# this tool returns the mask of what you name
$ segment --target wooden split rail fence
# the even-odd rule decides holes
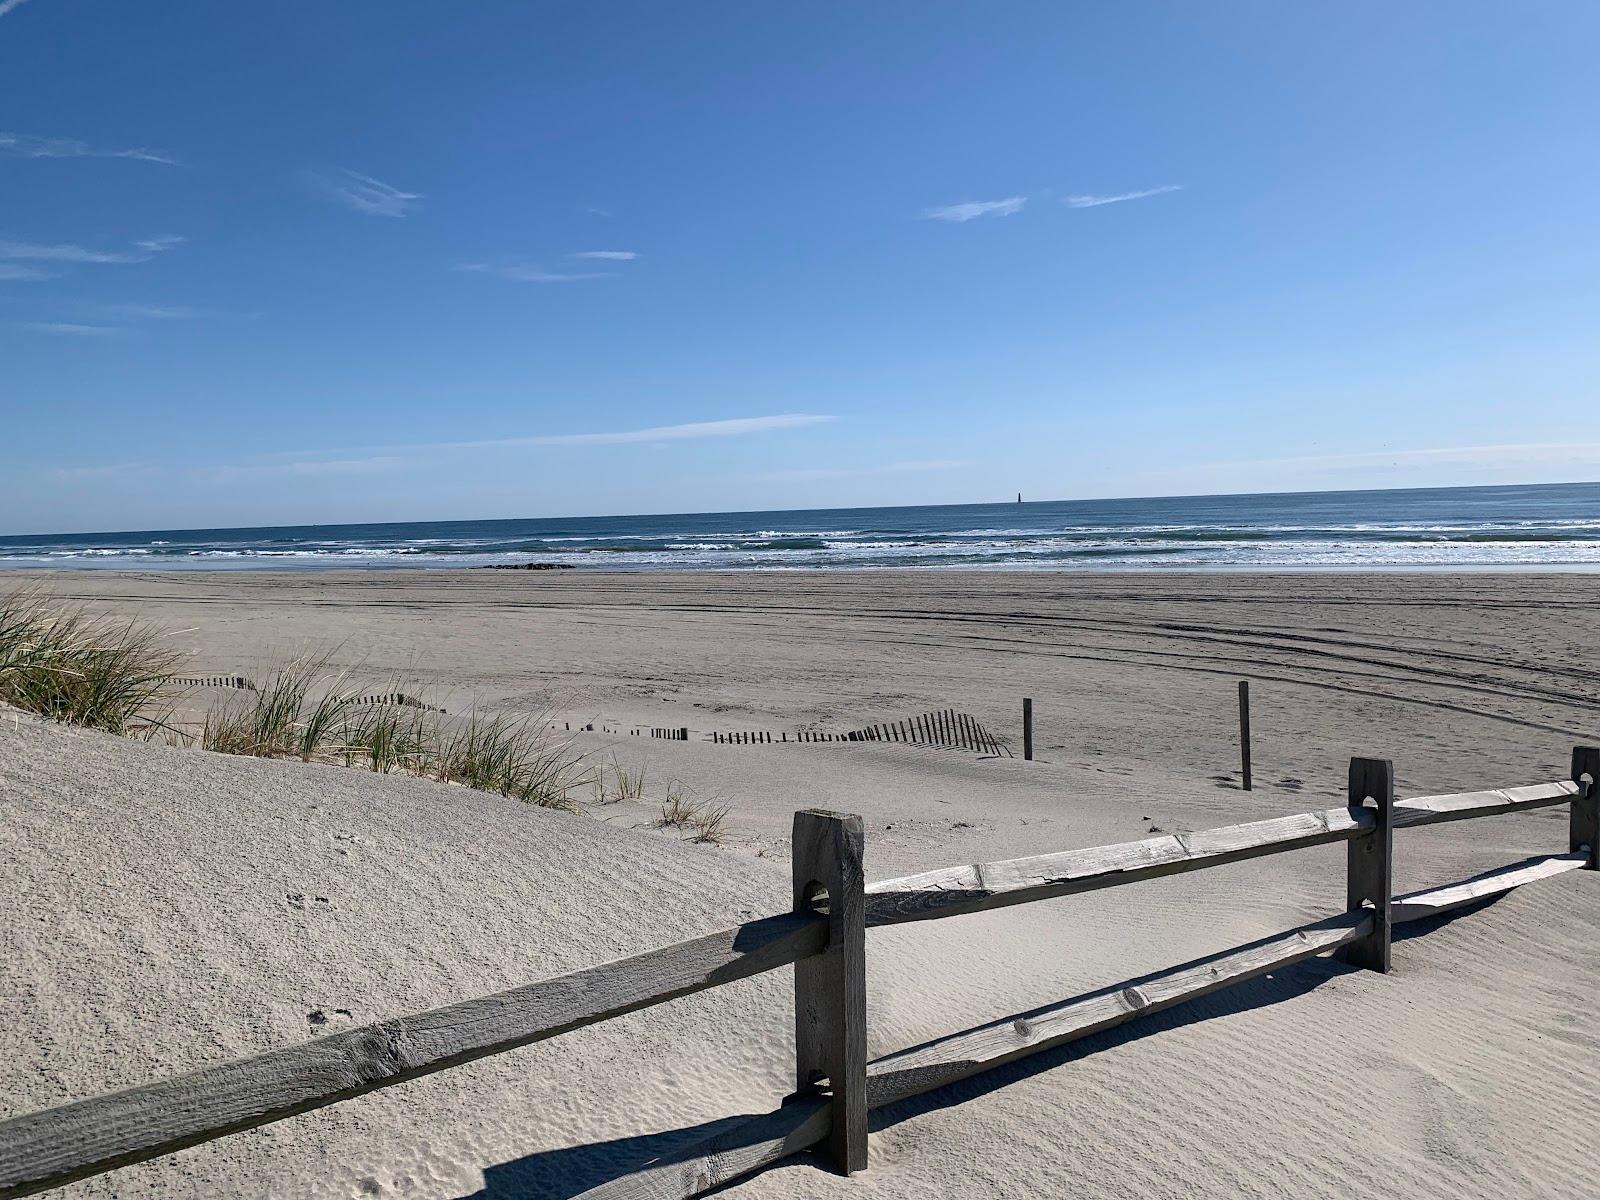
[[[1444,912],[1567,871],[1600,867],[1600,747],[1576,748],[1569,781],[1397,801],[1388,760],[1352,760],[1345,807],[1127,843],[940,870],[864,885],[862,818],[813,810],[794,814],[792,910],[683,943],[414,1016],[400,1017],[114,1094],[98,1096],[0,1122],[0,1197],[22,1196],[249,1129],[723,984],[794,964],[795,1093],[777,1110],[733,1124],[688,1150],[593,1188],[576,1200],[662,1200],[695,1196],[786,1156],[812,1148],[846,1175],[867,1166],[868,1111],[1332,951],[1354,967],[1388,972],[1392,926]],[[869,928],[952,916],[1064,896],[1340,841],[1346,844],[1347,903],[1343,912],[1210,957],[868,1061],[865,1052],[865,932]],[[1568,851],[1531,858],[1448,886],[1392,897],[1394,832],[1414,826],[1537,809],[1570,804]]]

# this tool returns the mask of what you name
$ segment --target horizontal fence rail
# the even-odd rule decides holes
[[[1376,816],[1362,808],[1340,808],[1127,843],[940,870],[868,885],[866,902],[868,927],[951,916],[1078,893],[1357,837],[1376,828]]]
[[[826,920],[807,912],[765,918],[685,943],[414,1016],[374,1024],[152,1084],[0,1122],[0,1197],[20,1196],[275,1121],[667,1001],[787,965],[820,952],[827,939]]]
[[[925,1092],[1029,1055],[1069,1042],[1345,946],[1370,934],[1374,920],[1369,913],[1345,913],[1220,954],[1062,1003],[1014,1016],[881,1058],[868,1065],[868,1097],[875,1108]]]
[[[863,886],[861,818],[811,810],[794,814],[793,911],[644,954],[426,1013],[371,1025],[173,1079],[0,1122],[0,1197],[22,1196],[270,1122],[740,979],[795,964],[796,1091],[779,1110],[732,1123],[694,1147],[592,1189],[576,1200],[661,1200],[692,1197],[802,1150],[818,1149],[846,1175],[866,1165],[868,1109],[891,1103],[1329,952],[1354,966],[1388,971],[1392,925],[1426,919],[1568,871],[1600,868],[1600,748],[1577,747],[1570,781],[1395,801],[1392,768],[1386,760],[1352,759],[1346,807],[1140,841],[940,870]],[[864,933],[868,927],[950,916],[1036,901],[1335,842],[1347,843],[1347,911],[1219,954],[866,1061]],[[1394,829],[1535,809],[1569,803],[1569,852],[1541,855],[1444,886],[1391,896]]]
[[[1559,855],[1540,856],[1478,875],[1454,884],[1395,897],[1392,903],[1392,921],[1396,924],[1436,916],[1454,909],[1508,892],[1520,886],[1588,866],[1589,853],[1582,851]]]
[[[1578,783],[1559,781],[1551,783],[1478,792],[1431,796],[1395,801],[1392,822],[1398,828],[1531,810],[1570,802],[1580,789]]]

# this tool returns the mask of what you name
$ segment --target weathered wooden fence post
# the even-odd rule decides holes
[[[1024,759],[1030,762],[1033,758],[1033,702],[1031,698],[1023,698],[1023,739]]]
[[[1249,692],[1248,681],[1241,680],[1238,685],[1239,705],[1239,722],[1242,786],[1243,790],[1252,790],[1251,747]]]
[[[1600,746],[1578,746],[1573,748],[1571,777],[1581,788],[1570,806],[1570,850],[1574,852],[1587,848],[1588,860],[1585,869],[1600,870]]]
[[[802,810],[794,815],[792,845],[793,899],[795,911],[822,911],[829,919],[829,940],[823,952],[795,963],[796,1092],[811,1092],[826,1078],[832,1102],[831,1128],[823,1150],[835,1169],[847,1175],[867,1167],[866,1045],[863,832],[862,817],[819,810]]]
[[[1341,960],[1353,966],[1388,973],[1391,967],[1391,933],[1390,910],[1393,891],[1392,868],[1393,855],[1392,810],[1394,799],[1393,767],[1390,760],[1355,758],[1350,761],[1347,794],[1349,808],[1363,808],[1367,799],[1376,800],[1376,827],[1371,832],[1347,842],[1347,909],[1356,910],[1370,907],[1374,925],[1370,935],[1346,946],[1338,953]]]

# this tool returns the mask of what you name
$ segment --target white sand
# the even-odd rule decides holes
[[[0,1051],[0,1112],[29,1110],[651,948],[784,907],[788,814],[815,804],[864,814],[871,877],[1304,811],[1339,797],[1349,754],[1392,755],[1406,794],[1561,778],[1570,744],[1596,725],[1591,622],[1600,581],[1576,576],[1045,577],[940,575],[519,577],[487,572],[446,575],[62,577],[57,588],[179,628],[197,673],[251,672],[292,646],[335,645],[379,682],[403,676],[498,709],[527,710],[558,697],[563,718],[729,729],[843,728],[951,705],[1013,732],[1020,695],[1038,699],[1042,762],[1031,764],[891,746],[726,747],[585,735],[584,744],[687,783],[734,806],[727,848],[690,847],[647,828],[650,806],[623,804],[575,818],[455,789],[331,768],[216,758],[18,721],[0,727],[0,898],[15,918],[3,926]],[[1267,1196],[1574,1197],[1592,1194],[1600,1025],[1595,1022],[1600,875],[1574,872],[1400,942],[1389,978],[1317,962],[880,1113],[870,1173],[844,1183],[801,1161],[734,1187],[748,1196]],[[83,1183],[62,1195],[566,1195],[671,1145],[657,1135],[772,1106],[789,1089],[788,972],[780,972]],[[1343,902],[1342,849],[1335,846],[1003,912],[868,934],[873,1055],[1174,963],[1332,912]],[[1400,834],[1399,888],[1442,882],[1566,843],[1564,809]],[[1232,786],[1233,678],[1255,678],[1257,791]]]

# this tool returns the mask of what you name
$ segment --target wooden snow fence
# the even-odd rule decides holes
[[[409,707],[443,714],[446,710],[426,703],[417,698],[401,692],[348,698],[346,704],[352,707],[364,707],[386,705]],[[238,676],[223,676],[201,677],[175,676],[169,681],[177,686],[247,690],[253,692],[259,691],[257,685],[247,678]]]
[[[229,676],[197,677],[172,676],[169,681],[177,686],[215,688],[225,688],[258,691],[256,685],[245,677]]]
[[[896,721],[871,725],[855,730],[837,733],[798,731],[791,737],[786,731],[775,737],[766,731],[747,731],[712,734],[713,743],[738,745],[784,743],[884,742],[957,749],[998,756],[1012,757],[1011,750],[971,715],[948,709],[923,714]]]
[[[426,703],[417,698],[404,693],[392,693],[351,698],[348,703],[352,706],[364,707],[389,705],[414,708],[430,712],[445,713],[444,709]]]
[[[1121,844],[946,869],[864,885],[862,818],[812,809],[794,814],[791,910],[661,949],[414,1016],[399,1017],[113,1094],[97,1096],[0,1122],[0,1197],[23,1196],[282,1119],[680,997],[794,964],[795,1092],[775,1111],[733,1123],[694,1147],[592,1188],[577,1200],[681,1200],[809,1148],[846,1175],[867,1165],[868,1111],[1329,952],[1358,969],[1389,970],[1392,925],[1433,916],[1563,872],[1600,866],[1600,747],[1577,747],[1569,781],[1395,801],[1392,766],[1387,760],[1352,759],[1345,807]],[[865,930],[1049,899],[1335,842],[1346,843],[1346,910],[1219,954],[867,1061],[865,1053]],[[1442,887],[1392,897],[1394,832],[1414,826],[1531,810],[1570,804],[1568,851],[1539,856]]]

